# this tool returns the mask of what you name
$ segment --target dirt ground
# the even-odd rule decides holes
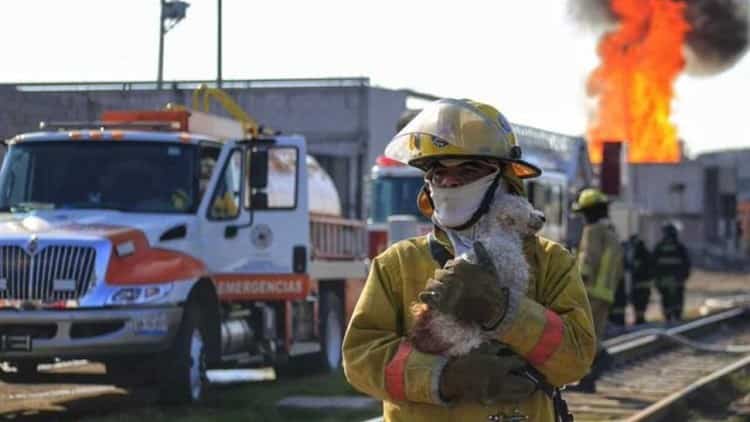
[[[693,318],[723,307],[732,306],[738,303],[750,303],[750,273],[734,273],[712,272],[701,270],[693,270],[686,284],[685,318]],[[663,316],[660,303],[660,295],[656,289],[652,288],[651,300],[645,317],[649,321],[663,321]],[[630,325],[635,319],[632,307],[628,306],[626,319]]]
[[[709,272],[701,270],[694,270],[687,282],[688,290],[695,292],[707,292],[734,293],[745,294],[750,293],[750,273],[725,273]]]

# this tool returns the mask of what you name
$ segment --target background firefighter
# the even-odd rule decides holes
[[[634,309],[636,325],[646,323],[645,314],[650,298],[652,282],[650,276],[651,256],[645,244],[637,234],[632,234],[623,244],[623,259],[624,279],[619,283],[615,292],[614,301],[609,313],[609,322],[625,328],[626,322],[626,311],[628,303],[632,303]]]
[[[635,324],[644,324],[646,321],[645,314],[650,298],[652,284],[650,266],[651,268],[651,256],[645,244],[637,234],[632,234],[625,244],[625,271],[629,274],[631,282],[631,287],[630,298],[634,308],[635,314]]]
[[[582,191],[573,207],[574,212],[580,212],[584,217],[585,223],[578,253],[577,259],[583,282],[586,287],[591,306],[596,335],[599,342],[603,339],[611,306],[614,301],[615,292],[623,277],[623,252],[615,230],[609,219],[607,196],[597,189],[589,188]],[[608,356],[603,348],[600,347],[591,372],[582,379],[577,388],[583,391],[595,391],[595,382],[601,372],[608,364]]]
[[[684,245],[679,241],[677,228],[673,224],[669,223],[663,226],[662,233],[663,237],[654,248],[653,257],[653,268],[656,286],[661,296],[663,313],[666,321],[675,322],[681,320],[683,311],[685,283],[691,272],[691,263],[689,255]]]

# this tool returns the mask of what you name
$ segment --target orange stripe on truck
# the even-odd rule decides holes
[[[212,276],[217,288],[220,300],[297,300],[306,298],[310,291],[311,282],[307,274],[262,274],[254,273],[252,274],[216,274]]]
[[[118,229],[105,234],[111,241],[113,250],[106,274],[106,281],[111,284],[148,284],[189,279],[196,279],[206,274],[205,265],[199,260],[180,252],[150,247],[144,233],[134,229]],[[128,242],[133,242],[134,249],[131,254],[124,256],[118,256],[117,247]]]

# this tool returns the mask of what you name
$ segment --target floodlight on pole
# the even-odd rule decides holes
[[[186,13],[189,3],[179,0],[160,0],[160,4],[159,41],[158,73],[157,78],[157,88],[161,90],[163,78],[163,66],[164,44],[164,35],[186,17]]]

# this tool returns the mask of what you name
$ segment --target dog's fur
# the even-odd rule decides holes
[[[503,192],[503,188],[498,190],[488,213],[469,229],[462,231],[448,231],[458,258],[474,263],[478,262],[472,246],[474,241],[480,241],[491,256],[502,285],[526,292],[529,275],[529,266],[523,253],[523,239],[536,233],[544,223],[543,213],[535,209],[525,198]],[[409,336],[412,343],[419,351],[456,357],[465,354],[493,337],[493,334],[482,330],[477,324],[459,321],[451,315],[443,314],[423,303],[414,303],[410,309],[416,320]]]

